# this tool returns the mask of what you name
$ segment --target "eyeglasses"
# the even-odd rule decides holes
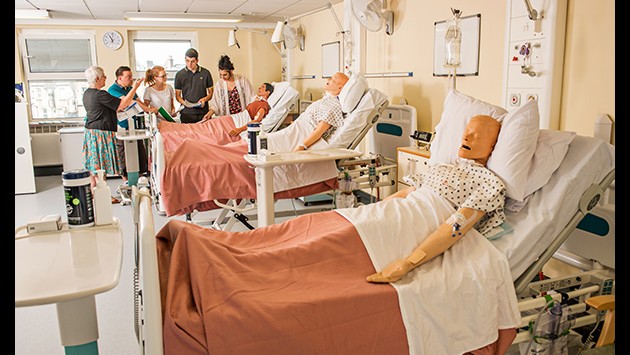
[[[166,73],[165,75],[157,76],[155,77],[165,78],[169,77],[168,76]]]

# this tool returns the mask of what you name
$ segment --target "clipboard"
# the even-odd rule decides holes
[[[158,112],[163,118],[170,122],[176,122],[172,116],[162,107],[159,107]]]

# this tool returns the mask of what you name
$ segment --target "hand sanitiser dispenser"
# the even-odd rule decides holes
[[[93,190],[95,217],[95,225],[107,225],[113,223],[113,214],[111,202],[111,191],[104,178],[105,170],[97,170],[97,180],[96,185]]]

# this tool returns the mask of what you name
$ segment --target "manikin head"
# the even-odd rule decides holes
[[[338,96],[342,89],[349,79],[348,76],[341,72],[337,72],[326,80],[324,88],[326,92],[327,92],[334,96]]]
[[[272,93],[273,93],[274,89],[273,85],[269,83],[263,83],[258,89],[257,95],[267,100]]]
[[[476,162],[485,166],[492,152],[497,141],[501,125],[497,120],[490,116],[484,115],[478,115],[471,118],[466,127],[462,139],[462,144],[458,152],[459,157],[476,161]]]

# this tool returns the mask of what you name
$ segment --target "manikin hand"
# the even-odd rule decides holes
[[[230,131],[229,134],[230,136],[234,136],[238,135],[244,131],[245,129],[241,127],[240,128],[236,128]]]
[[[414,265],[406,259],[401,260],[397,260],[391,263],[387,266],[380,272],[370,275],[365,279],[369,282],[380,283],[392,283],[398,281],[410,271],[414,269]]]

